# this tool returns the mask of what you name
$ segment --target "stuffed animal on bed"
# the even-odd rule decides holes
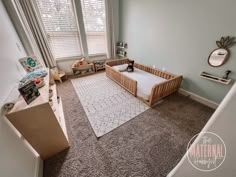
[[[134,60],[129,60],[128,67],[127,68],[127,72],[133,72],[134,70]]]

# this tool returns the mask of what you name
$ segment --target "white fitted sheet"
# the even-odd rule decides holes
[[[152,74],[144,71],[137,68],[134,68],[134,72],[129,72],[125,71],[120,73],[123,74],[132,79],[137,81],[137,96],[141,97],[146,100],[149,100],[151,95],[152,87],[156,84],[166,81],[167,80],[163,78]],[[117,70],[115,66],[114,69],[116,69]]]

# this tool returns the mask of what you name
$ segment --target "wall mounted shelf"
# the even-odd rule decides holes
[[[117,48],[122,49],[127,49],[128,48],[128,44],[125,42],[118,42],[116,45]]]
[[[227,85],[230,84],[231,80],[232,79],[224,79],[220,77],[216,76],[213,75],[205,72],[202,72],[200,76],[200,77],[204,78],[208,80],[214,81],[219,83]]]
[[[117,42],[116,47],[116,53],[118,57],[126,57],[127,55],[127,51],[126,51],[128,47],[128,44],[125,42]]]
[[[126,57],[126,55],[117,54],[119,55],[116,56],[122,57]]]
[[[127,49],[125,47],[117,46],[117,48],[122,49]]]

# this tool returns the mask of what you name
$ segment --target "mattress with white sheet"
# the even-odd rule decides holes
[[[137,96],[141,97],[146,100],[149,100],[153,86],[159,83],[166,81],[167,80],[163,78],[150,73],[144,71],[137,68],[134,68],[134,72],[129,72],[125,71],[121,72],[123,74],[132,79],[137,81]],[[117,66],[113,66],[114,69],[119,71],[122,66],[123,65],[119,65]]]

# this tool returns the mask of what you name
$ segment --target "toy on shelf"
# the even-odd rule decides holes
[[[47,71],[46,71],[42,69],[38,69],[34,71],[27,74],[20,80],[20,84],[23,84],[31,80],[37,79],[39,78],[43,78],[48,75]]]
[[[117,51],[117,55],[120,57],[126,57],[127,56],[127,52],[126,51],[118,50]]]
[[[34,81],[37,88],[40,88],[44,86],[45,84],[45,82],[43,78],[35,78]]]
[[[126,51],[128,47],[128,44],[125,42],[117,42],[116,46],[117,48],[116,52],[117,56],[122,57],[126,57],[127,55],[127,51]]]
[[[98,60],[93,62],[94,64],[95,70],[97,73],[97,71],[105,69],[105,64],[106,60],[105,59],[103,60]]]
[[[226,73],[225,74],[222,78],[224,79],[228,79],[229,75],[231,72],[232,71],[228,70],[224,72]]]
[[[73,65],[72,66],[72,70],[74,75],[76,76],[80,76],[94,73],[95,72],[94,65],[93,63],[90,63],[83,58],[80,60],[75,61]]]
[[[128,48],[128,44],[125,42],[117,42],[117,45],[115,45],[119,48]]]
[[[34,81],[31,80],[24,84],[19,86],[19,91],[22,96],[26,102],[28,104],[29,104],[39,96],[40,96],[40,94],[36,86]]]
[[[40,63],[36,57],[37,56],[29,56],[19,59],[19,63],[20,62],[22,66],[25,70],[27,73],[32,72],[38,69],[42,69],[43,68],[41,63]]]
[[[19,87],[18,89],[20,93],[26,102],[28,104],[29,104],[39,96],[40,96],[38,89],[44,86],[45,84],[44,77],[48,74],[46,70],[38,69],[34,71],[27,74],[21,79],[19,83]]]

